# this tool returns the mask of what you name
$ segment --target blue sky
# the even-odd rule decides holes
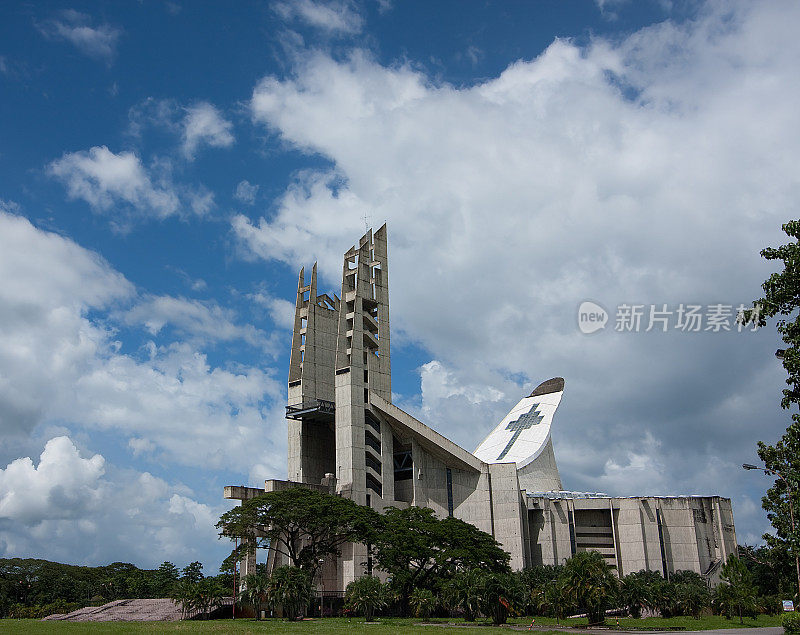
[[[389,224],[394,401],[471,450],[529,388],[556,374],[566,377],[566,392],[552,429],[565,487],[618,494],[718,493],[733,498],[739,542],[754,543],[768,526],[758,503],[766,481],[737,467],[753,460],[756,440],[775,441],[789,418],[777,407],[783,374],[772,354],[778,344],[772,327],[755,332],[674,329],[678,307],[748,304],[771,269],[757,251],[781,240],[780,223],[797,216],[798,184],[798,10],[794,3],[596,2],[299,2],[16,2],[0,6],[0,510],[0,554],[94,564],[123,559],[144,566],[200,559],[212,571],[225,554],[212,523],[226,507],[221,486],[286,477],[284,406],[290,319],[298,269],[319,260],[322,287],[337,292],[340,257],[369,225]],[[672,310],[669,330],[615,331],[617,307],[625,303]],[[577,329],[577,306],[586,299],[598,302],[611,313],[606,329],[588,336]]]

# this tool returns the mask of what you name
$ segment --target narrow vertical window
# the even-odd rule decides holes
[[[446,471],[447,488],[448,508],[448,516],[451,517],[453,516],[454,508],[453,500],[452,483],[452,473],[450,468],[447,468]]]

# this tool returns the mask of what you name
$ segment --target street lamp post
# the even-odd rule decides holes
[[[792,535],[793,540],[791,544],[792,551],[795,551],[795,559],[798,588],[798,601],[800,601],[800,557],[794,544],[796,540],[796,532],[792,498],[796,490],[790,486],[788,481],[776,470],[772,470],[767,468],[761,468],[755,465],[749,464],[742,464],[744,470],[762,470],[767,476],[771,475],[776,476],[783,481],[788,493],[788,497]]]
[[[321,595],[320,598],[320,618],[324,618],[324,565],[325,561],[323,557],[318,560],[320,567]]]

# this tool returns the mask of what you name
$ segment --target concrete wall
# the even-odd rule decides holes
[[[623,498],[601,497],[550,498],[542,496],[527,496],[528,540],[527,549],[529,565],[562,563],[574,551],[596,550],[603,554],[607,562],[623,575],[641,570],[651,570],[667,576],[679,570],[691,570],[707,577],[712,584],[718,583],[718,567],[736,547],[730,500],[719,497],[635,497]]]

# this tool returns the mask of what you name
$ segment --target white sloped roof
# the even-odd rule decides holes
[[[540,385],[531,395],[520,400],[483,441],[479,445],[473,454],[486,463],[516,462],[518,470],[536,459],[545,447],[550,437],[550,431],[554,415],[563,395],[563,379],[560,383],[550,380]],[[559,389],[541,394],[545,384]]]

